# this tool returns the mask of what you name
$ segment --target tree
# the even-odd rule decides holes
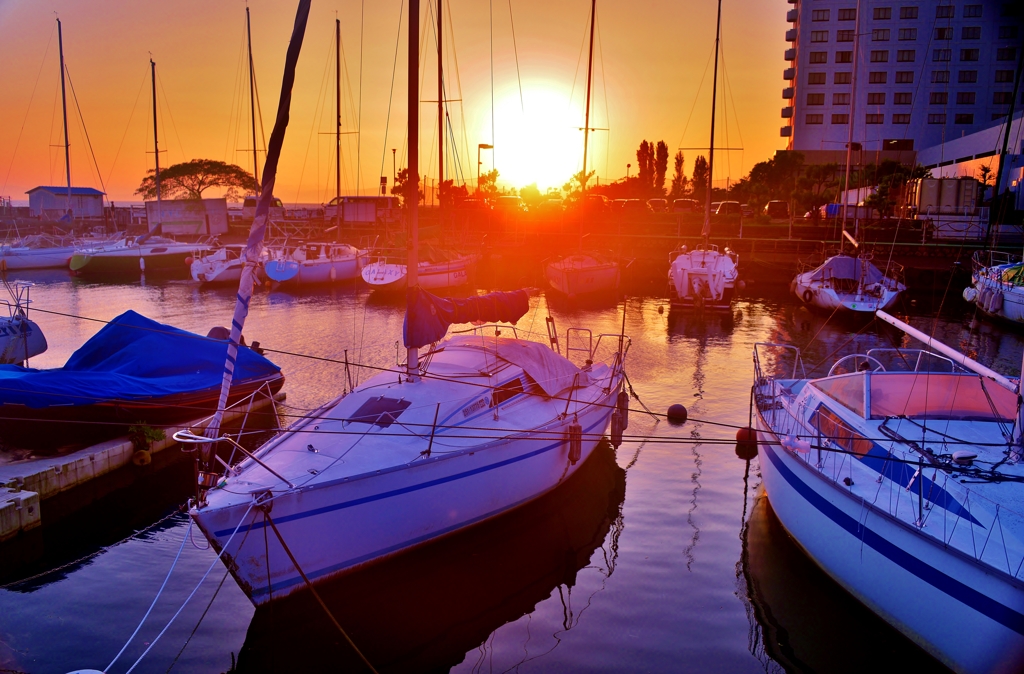
[[[408,168],[403,168],[397,174],[394,185],[391,190],[391,194],[400,198],[404,206],[406,203],[407,192],[409,188],[408,184],[410,179]],[[424,192],[421,186],[418,192],[419,201],[424,201]]]
[[[594,176],[596,172],[592,171],[585,174],[582,170],[573,175],[571,179],[564,185],[562,189],[566,194],[566,200],[570,202],[579,200],[587,184]]]
[[[655,150],[653,192],[658,196],[663,196],[665,193],[665,185],[668,163],[669,152],[667,144],[663,141],[659,141]]]
[[[449,207],[459,202],[468,197],[468,190],[465,184],[455,186],[452,179],[439,182],[439,200],[442,206]]]
[[[641,194],[637,196],[644,196],[653,189],[655,176],[655,146],[644,139],[636,153],[638,168],[638,176]]]
[[[682,198],[686,191],[688,180],[684,172],[684,156],[682,151],[678,151],[674,158],[674,174],[672,179],[669,197],[673,199]]]
[[[706,159],[703,155],[699,155],[695,161],[691,180],[693,197],[703,204],[706,198],[708,185],[708,163]]]
[[[173,165],[160,172],[160,188],[162,197],[169,198],[201,199],[204,191],[212,187],[226,188],[230,197],[237,195],[237,189],[250,193],[259,193],[260,186],[254,177],[239,166],[215,160],[195,159],[190,161]],[[135,193],[146,199],[155,199],[157,194],[155,172],[150,170]]]
[[[496,183],[499,173],[497,169],[492,170],[481,174],[478,185],[478,195],[487,198],[495,198],[499,193]]]
[[[524,187],[519,190],[519,195],[527,205],[531,208],[542,201],[543,197],[536,183],[533,183]]]

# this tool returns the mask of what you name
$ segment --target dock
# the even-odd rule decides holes
[[[130,465],[136,450],[126,435],[62,455],[36,458],[0,465],[0,542],[13,538],[19,534],[40,527],[44,524],[44,510],[47,500],[73,490]],[[245,421],[250,413],[286,400],[286,393],[280,392],[273,396],[254,397],[249,405],[237,404],[225,412],[223,421],[224,425]],[[210,417],[205,416],[177,426],[160,427],[165,431],[165,439],[153,443],[150,452],[156,454],[179,444],[171,436],[177,431],[203,425]]]

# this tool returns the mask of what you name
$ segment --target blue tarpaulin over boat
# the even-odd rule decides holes
[[[0,366],[0,405],[16,404],[38,409],[61,405],[90,405],[110,400],[143,401],[220,387],[228,341],[211,339],[151,320],[133,311],[127,311],[110,322],[71,356],[63,367],[42,370],[17,366]],[[239,349],[235,371],[237,381],[269,379],[279,375],[280,367],[250,349]]]
[[[484,295],[465,298],[441,298],[416,287],[408,290],[408,305],[403,330],[404,343],[407,348],[426,346],[443,338],[451,324],[482,322],[503,322],[514,323],[529,311],[529,296],[525,290],[506,292],[495,292]]]

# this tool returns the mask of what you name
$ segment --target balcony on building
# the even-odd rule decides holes
[[[784,126],[780,128],[780,137],[788,137],[792,136],[792,126]]]
[[[798,9],[792,9],[788,11],[786,17],[787,22],[792,23],[796,23],[798,19]]]
[[[794,108],[791,106],[786,106],[781,109],[781,117],[788,119],[793,118],[794,114]]]
[[[783,89],[782,94],[782,98],[789,100],[792,100],[795,96],[795,91],[793,87],[788,87]]]
[[[791,81],[796,78],[796,69],[791,67],[784,70],[783,73],[783,79]]]
[[[796,42],[798,38],[798,31],[795,29],[788,29],[785,34],[785,38],[787,42]]]
[[[785,50],[783,58],[787,61],[795,61],[797,57],[796,53],[796,49],[792,48]]]

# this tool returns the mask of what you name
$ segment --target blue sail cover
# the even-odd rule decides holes
[[[110,400],[139,401],[220,387],[228,340],[211,339],[154,321],[129,310],[110,322],[71,356],[63,367],[43,370],[10,365],[0,366],[0,404],[18,404],[37,409],[58,405],[89,405]],[[268,379],[279,375],[280,369],[275,364],[250,349],[239,349],[235,371],[237,381]]]
[[[406,348],[419,348],[435,342],[444,337],[450,325],[454,324],[480,322],[503,322],[514,323],[529,311],[529,297],[526,290],[490,293],[485,295],[465,298],[441,298],[416,287],[408,289],[408,304],[403,330],[403,337]]]

